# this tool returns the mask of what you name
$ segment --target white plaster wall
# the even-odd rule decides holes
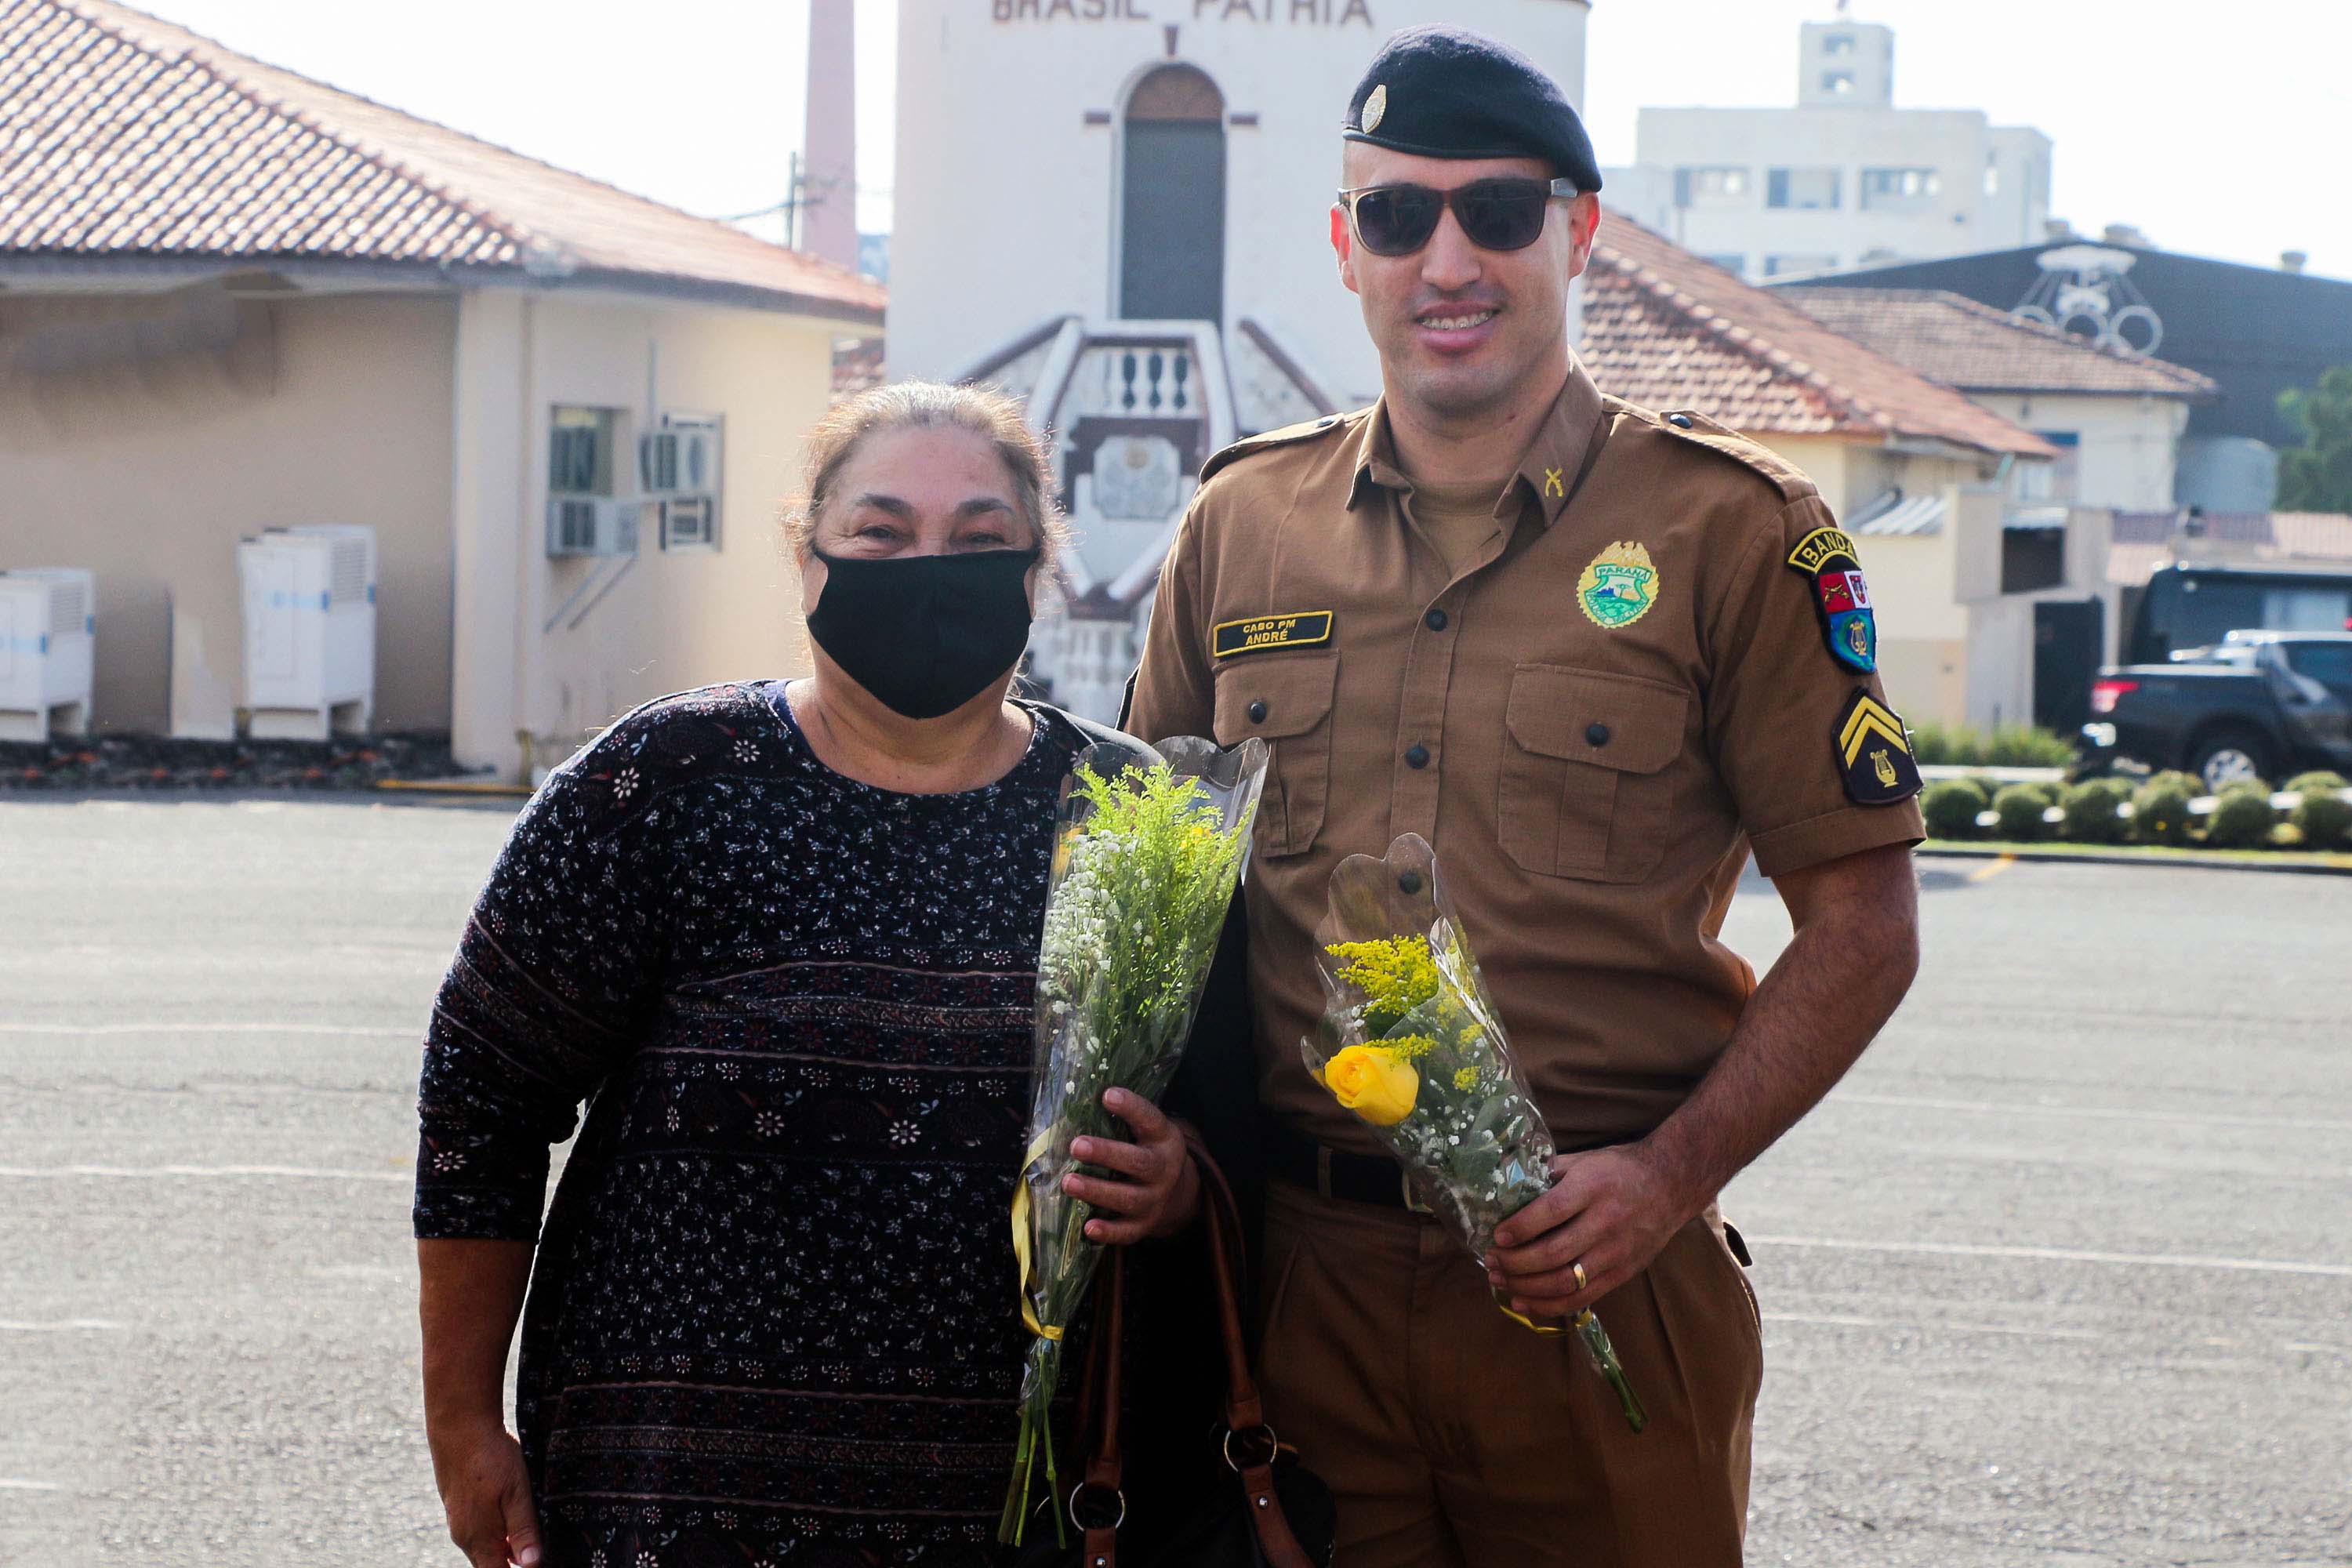
[[[451,371],[457,305],[450,295],[329,295],[248,303],[248,334],[226,359],[192,355],[37,376],[6,371],[15,337],[36,329],[44,310],[86,311],[94,321],[150,308],[118,297],[61,298],[0,313],[0,566],[81,566],[96,573],[97,645],[92,722],[100,731],[227,737],[243,700],[243,609],[236,542],[266,528],[327,523],[367,524],[376,531],[379,578],[375,723],[384,729],[442,729],[449,718]]]
[[[2126,510],[2168,510],[2174,504],[2174,479],[2178,442],[2188,420],[2188,405],[2177,399],[2139,396],[2080,396],[1971,393],[1971,401],[2021,426],[2038,431],[2074,431],[2080,438],[2075,500],[2083,505]]]
[[[1118,124],[1130,85],[1155,66],[1172,60],[1198,66],[1221,88],[1228,109],[1224,326],[1250,315],[1276,328],[1343,400],[1370,400],[1379,372],[1354,300],[1339,284],[1327,237],[1347,100],[1374,52],[1394,29],[1437,19],[1481,29],[1526,51],[1581,101],[1586,0],[1459,0],[1407,10],[1390,0],[901,0],[889,358],[894,374],[950,375],[1050,316],[1074,311],[1099,321],[1114,314]]]
[[[2039,241],[2047,207],[2049,143],[2036,132],[1996,131],[1980,111],[1878,108],[1854,105],[1771,109],[1644,108],[1638,118],[1635,164],[1662,171],[1642,181],[1610,179],[1604,190],[1641,189],[1667,237],[1701,255],[1742,255],[1749,278],[1763,278],[1769,255],[1810,253],[1832,256],[1839,267],[1853,267],[1874,248],[1917,260]],[[1915,210],[1862,209],[1862,172],[1868,167],[1935,167],[1941,176],[1938,195]],[[1775,209],[1768,206],[1769,171],[1776,167],[1839,169],[1839,205],[1833,209]],[[1672,208],[1672,171],[1680,166],[1730,166],[1748,170],[1748,189],[1738,197],[1696,199],[1680,210]],[[1983,194],[1984,169],[1996,147],[2015,167],[2005,166],[1995,195]],[[2021,205],[2011,193],[2039,190],[2039,205]],[[2029,175],[2022,162],[2039,145],[2039,175]]]
[[[616,715],[658,694],[717,681],[797,674],[807,668],[795,579],[779,548],[777,508],[795,491],[803,436],[829,402],[833,323],[769,312],[593,296],[539,297],[483,291],[467,299],[458,355],[458,601],[453,742],[462,761],[513,773],[522,764],[526,731],[535,765],[555,763]],[[647,509],[635,561],[546,555],[544,524],[550,410],[558,404],[621,409],[620,456],[633,465],[635,436],[661,410],[723,416],[721,516],[719,548],[662,549],[656,517]],[[584,584],[589,591],[551,631],[547,623]]]

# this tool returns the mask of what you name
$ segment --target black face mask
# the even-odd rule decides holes
[[[826,582],[806,624],[814,641],[846,675],[889,709],[910,720],[940,717],[970,701],[1015,664],[1026,645],[1032,616],[1024,579],[1042,552],[1005,550],[878,559],[840,557],[812,550],[828,567]]]

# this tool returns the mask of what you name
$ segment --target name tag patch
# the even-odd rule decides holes
[[[1242,655],[1328,644],[1333,629],[1333,611],[1283,613],[1219,623],[1213,627],[1212,656],[1220,659]]]

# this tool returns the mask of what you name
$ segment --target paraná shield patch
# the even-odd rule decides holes
[[[1895,804],[1918,793],[1922,782],[1903,721],[1893,710],[1873,698],[1866,688],[1856,687],[1841,714],[1833,742],[1833,753],[1842,772],[1846,795],[1857,805],[1878,805]]]
[[[1577,584],[1578,601],[1585,615],[1596,625],[1613,631],[1642,618],[1657,600],[1660,576],[1644,545],[1639,542],[1614,542],[1585,566]]]

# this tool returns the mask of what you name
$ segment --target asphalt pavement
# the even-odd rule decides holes
[[[1768,1329],[1748,1561],[1858,1568],[2352,1563],[2352,880],[2166,868],[1923,861],[1927,962],[1910,1000],[1846,1084],[1726,1194],[1725,1208],[1751,1241]],[[434,985],[510,813],[477,805],[192,797],[0,800],[0,1565],[452,1566],[420,1431],[408,1205],[416,1043]],[[1769,885],[1750,879],[1725,933],[1762,969],[1789,929]]]

